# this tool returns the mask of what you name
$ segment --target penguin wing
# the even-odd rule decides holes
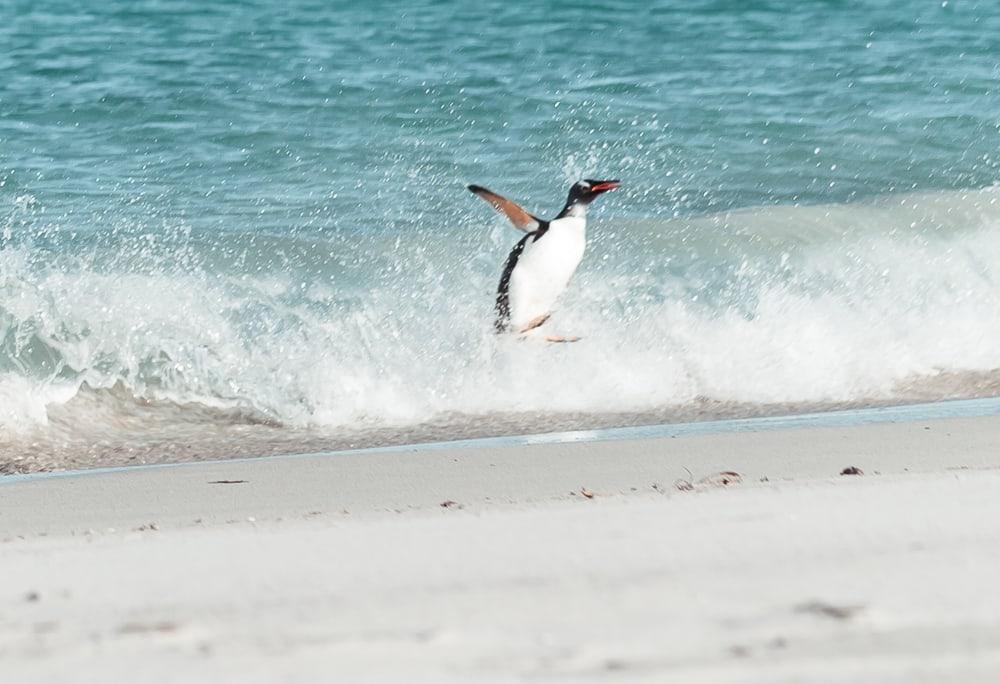
[[[497,210],[505,214],[515,227],[529,234],[543,226],[545,222],[529,213],[519,205],[512,201],[483,187],[476,185],[469,185],[468,189],[489,203]]]

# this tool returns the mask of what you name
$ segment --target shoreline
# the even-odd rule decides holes
[[[49,478],[108,473],[141,469],[156,469],[205,464],[239,463],[263,460],[273,461],[385,453],[411,453],[424,451],[507,448],[546,444],[561,444],[672,438],[683,436],[775,431],[804,428],[849,427],[862,425],[956,418],[974,418],[1000,415],[1000,397],[974,398],[878,405],[854,408],[725,419],[714,419],[672,423],[520,434],[332,450],[245,456],[221,459],[216,458],[145,464],[101,466],[60,470],[45,470],[22,473],[0,474],[0,484]]]
[[[738,472],[743,484],[836,477],[846,468],[857,468],[870,475],[1000,467],[1000,401],[975,401],[775,419],[725,422],[730,431],[671,427],[651,436],[631,427],[600,440],[600,434],[573,433],[520,438],[517,444],[495,439],[335,452],[62,471],[9,476],[0,480],[0,538],[20,533],[72,533],[149,524],[184,526],[197,519],[204,523],[297,516],[317,511],[347,511],[352,515],[407,510],[428,510],[448,500],[472,509],[561,500],[580,495],[582,489],[613,495],[671,490],[677,482],[695,483],[721,472]]]

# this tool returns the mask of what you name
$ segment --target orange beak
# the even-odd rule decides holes
[[[591,185],[591,192],[595,193],[609,191],[619,187],[621,181],[615,180],[607,180],[605,181],[599,181]]]

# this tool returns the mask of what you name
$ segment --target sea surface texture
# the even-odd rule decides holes
[[[116,0],[15,2],[0,5],[0,471],[229,457],[406,442],[998,394],[1000,378],[1000,2],[963,0],[592,2],[387,2]],[[464,186],[484,184],[546,218],[560,210],[569,184],[581,177],[620,178],[624,184],[592,205],[585,258],[546,330],[584,338],[566,346],[498,337],[492,333],[493,301],[503,262],[520,235]]]

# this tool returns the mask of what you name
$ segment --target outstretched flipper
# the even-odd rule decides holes
[[[481,186],[469,184],[468,189],[489,203],[497,210],[505,214],[515,227],[527,233],[533,232],[544,226],[547,223],[531,214],[514,202]]]

